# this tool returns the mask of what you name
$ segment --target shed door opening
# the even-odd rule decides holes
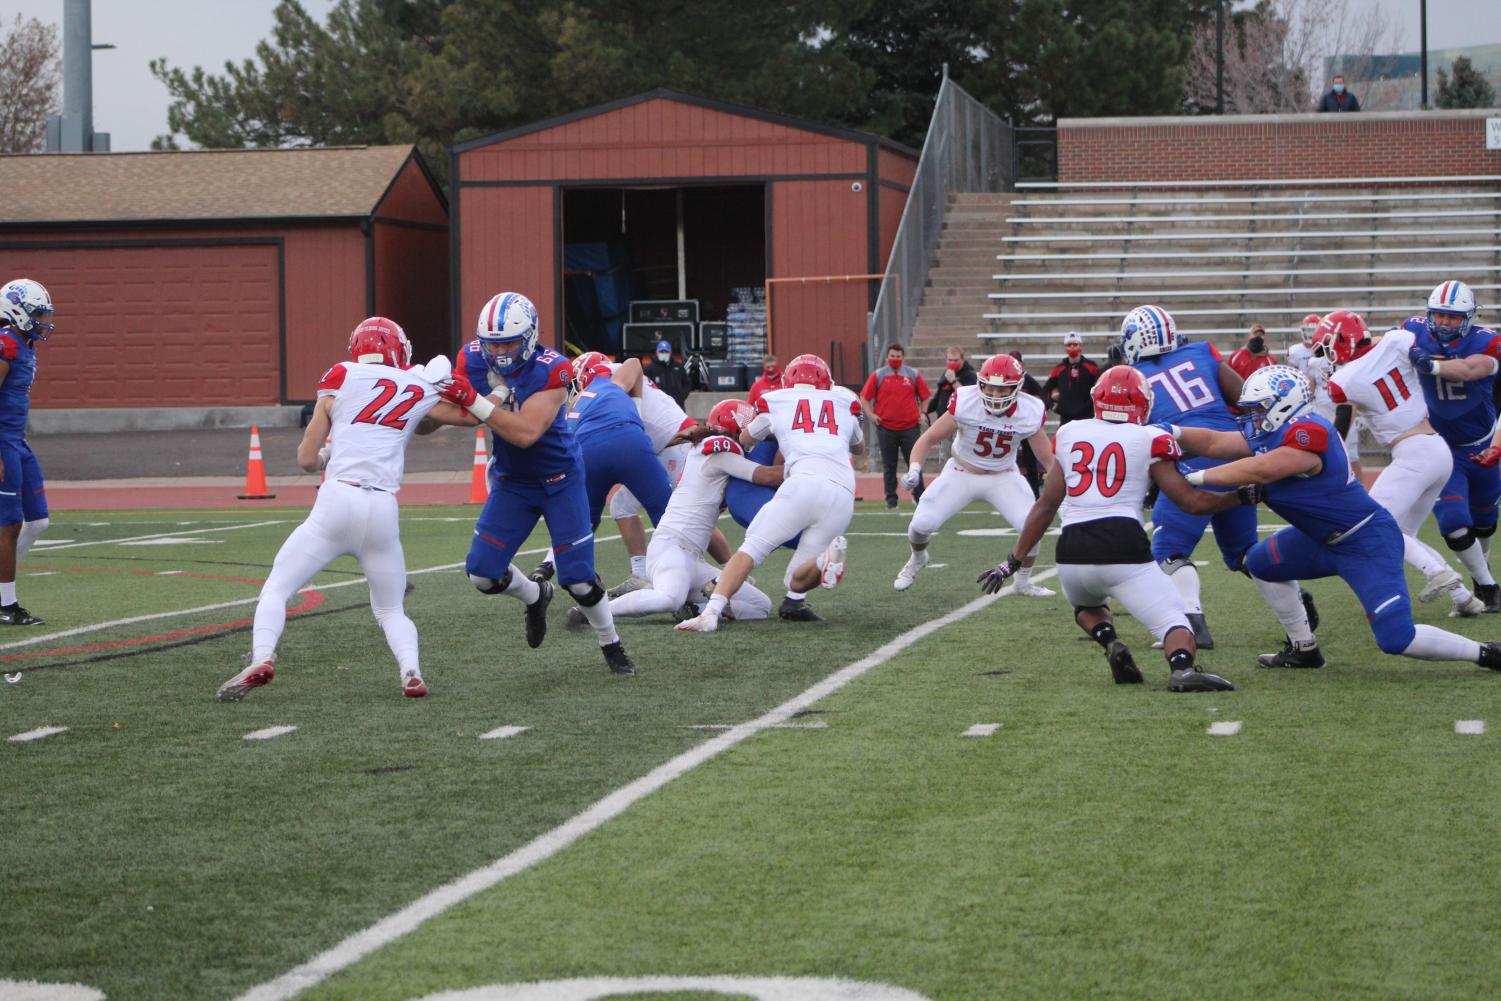
[[[563,192],[564,337],[570,350],[597,350],[613,354],[620,350],[621,332],[631,300],[698,300],[700,321],[725,321],[734,288],[762,287],[766,276],[765,186],[758,185],[651,188],[575,188]]]

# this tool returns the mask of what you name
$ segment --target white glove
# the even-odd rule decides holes
[[[920,464],[912,463],[907,472],[902,479],[902,484],[910,491],[916,488],[922,482],[922,468]]]
[[[504,408],[512,403],[515,397],[514,390],[508,385],[503,384],[494,387],[488,397],[493,400],[496,406]]]
[[[326,445],[319,449],[317,454],[318,458],[318,470],[325,469],[328,463],[330,455],[330,447]]]

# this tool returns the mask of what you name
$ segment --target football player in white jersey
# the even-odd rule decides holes
[[[1336,421],[1337,407],[1329,392],[1329,379],[1335,369],[1335,360],[1327,354],[1316,326],[1311,351],[1311,355],[1302,367],[1293,363],[1308,379],[1314,391],[1312,410],[1332,423]],[[1341,432],[1346,453],[1352,474],[1363,483],[1363,471],[1359,459],[1359,439],[1363,420],[1356,416],[1352,416],[1346,428]],[[1343,314],[1350,311],[1339,310],[1328,315]],[[1320,323],[1325,317],[1318,317]]]
[[[408,697],[424,697],[428,691],[419,666],[417,629],[405,613],[406,568],[399,533],[396,493],[402,480],[406,445],[424,418],[440,406],[452,421],[464,419],[457,407],[439,400],[440,385],[450,377],[453,364],[443,355],[420,367],[410,366],[411,346],[399,325],[384,317],[370,317],[355,327],[350,340],[351,362],[338,362],[323,375],[317,390],[318,400],[297,452],[298,463],[310,473],[324,467],[326,475],[307,520],[292,532],[277,554],[256,606],[248,666],[218,688],[219,701],[236,701],[273,679],[276,649],[285,625],[287,601],[327,565],[344,554],[357,558],[369,582],[371,608],[396,659],[403,693]]]
[[[680,631],[714,632],[729,597],[737,593],[752,569],[785,542],[802,533],[784,578],[788,591],[779,608],[779,617],[794,621],[817,621],[820,617],[805,603],[806,592],[819,585],[832,589],[844,575],[847,546],[843,533],[853,516],[855,480],[849,457],[863,450],[859,399],[833,385],[830,369],[822,359],[808,353],[792,360],[784,371],[783,388],[766,393],[757,400],[757,414],[741,434],[742,446],[774,435],[785,460],[785,479],[773,498],[760,509],[747,528],[743,544],[725,566],[704,612],[675,626]]]
[[[1426,401],[1409,356],[1414,344],[1414,334],[1400,327],[1372,340],[1362,317],[1350,310],[1337,310],[1322,318],[1316,338],[1319,351],[1336,366],[1327,381],[1329,396],[1337,408],[1335,427],[1342,432],[1357,413],[1380,444],[1390,450],[1391,460],[1368,490],[1371,497],[1392,514],[1403,534],[1404,559],[1424,575],[1426,582],[1418,597],[1426,603],[1447,592],[1453,605],[1452,616],[1480,615],[1486,606],[1464,587],[1462,576],[1449,566],[1439,553],[1416,538],[1420,527],[1429,515],[1454,466],[1449,448],[1429,422]]]
[[[1104,650],[1116,684],[1141,683],[1144,679],[1127,646],[1117,635],[1107,600],[1114,598],[1162,643],[1170,670],[1169,690],[1176,692],[1229,691],[1234,685],[1220,676],[1199,671],[1195,664],[1196,644],[1177,589],[1153,557],[1140,514],[1150,485],[1154,483],[1185,512],[1208,515],[1240,504],[1255,503],[1257,491],[1246,487],[1235,493],[1210,493],[1193,488],[1174,465],[1184,454],[1172,434],[1145,423],[1151,410],[1152,391],[1143,374],[1123,364],[1105,371],[1092,390],[1095,418],[1069,422],[1056,433],[1054,457],[1042,493],[1028,515],[1011,557],[978,577],[983,590],[994,594],[1021,568],[1021,557],[1036,545],[1061,509],[1062,532],[1055,552],[1063,594],[1075,608],[1075,620]]]
[[[1315,356],[1314,350],[1319,322],[1323,318],[1318,314],[1312,313],[1305,316],[1300,323],[1301,340],[1288,347],[1287,354],[1288,364],[1296,368],[1306,376],[1309,376],[1308,367],[1310,362]]]
[[[1022,392],[1026,374],[1020,363],[1007,354],[996,354],[983,363],[975,386],[960,386],[950,397],[948,410],[928,428],[913,447],[909,470],[902,482],[910,488],[921,482],[922,465],[932,447],[954,435],[952,454],[939,475],[923,493],[907,530],[911,553],[892,586],[900,592],[910,588],[929,560],[928,546],[931,538],[947,521],[973,501],[984,500],[1018,532],[1035,500],[1031,487],[1017,469],[1016,461],[1022,442],[1030,443],[1040,469],[1048,469],[1052,459],[1051,441],[1043,427],[1047,409],[1040,399]],[[1012,586],[1015,594],[1036,597],[1052,596],[1055,592],[1030,582],[1030,574],[1039,549],[1035,546],[1027,554]]]
[[[783,466],[758,464],[746,458],[738,441],[740,431],[754,419],[755,411],[745,400],[727,399],[715,405],[704,428],[695,424],[672,437],[673,447],[684,445],[690,449],[683,470],[661,522],[656,528],[647,551],[647,584],[610,601],[615,617],[685,611],[684,619],[698,615],[704,586],[718,578],[720,572],[703,558],[715,531],[730,476],[774,488],[782,482]],[[741,621],[768,618],[772,600],[747,580],[729,600],[726,616]],[[569,623],[576,623],[570,609]]]

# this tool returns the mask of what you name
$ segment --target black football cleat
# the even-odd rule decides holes
[[[0,625],[27,626],[44,625],[45,620],[32,614],[18,603],[14,603],[0,607]]]
[[[805,600],[796,600],[784,597],[778,612],[779,618],[790,621],[807,622],[813,622],[822,621],[822,617],[812,610]]]
[[[1482,585],[1475,583],[1473,589],[1474,595],[1484,603],[1486,613],[1494,613],[1501,612],[1501,585],[1496,584]]]
[[[539,583],[550,581],[554,578],[555,570],[554,564],[549,561],[544,561],[537,566],[529,575],[529,579]]]
[[[1214,641],[1207,625],[1206,617],[1201,613],[1186,613],[1186,617],[1194,636],[1196,648],[1200,650],[1212,650],[1214,646]]]
[[[1480,654],[1477,662],[1481,666],[1492,670],[1501,671],[1501,643],[1495,642],[1483,642],[1480,646]]]
[[[1327,663],[1317,645],[1306,648],[1297,648],[1291,640],[1287,639],[1279,653],[1259,655],[1257,659],[1258,665],[1263,668],[1282,668],[1311,669],[1322,668]]]
[[[617,641],[603,646],[601,649],[611,673],[616,675],[627,676],[634,676],[636,672],[636,667],[624,650],[621,642]]]
[[[1300,587],[1300,598],[1304,607],[1310,631],[1316,632],[1320,621],[1318,612],[1313,595],[1306,589]]]
[[[1105,652],[1108,660],[1113,678],[1116,684],[1139,684],[1145,681],[1140,670],[1134,662],[1133,656],[1125,643],[1117,639],[1108,644]]]
[[[546,612],[555,592],[553,584],[547,580],[538,581],[539,595],[537,600],[525,606],[525,633],[528,646],[535,649],[543,643],[547,629]]]
[[[1193,669],[1181,669],[1171,672],[1169,690],[1173,692],[1208,692],[1235,691],[1234,686],[1230,681],[1217,675]]]
[[[691,602],[686,602],[673,612],[673,620],[675,623],[689,620],[699,615],[702,610],[701,607]]]

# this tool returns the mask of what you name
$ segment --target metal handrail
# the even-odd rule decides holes
[[[1193,188],[1267,187],[1290,187],[1297,186],[1313,190],[1334,186],[1346,186],[1356,184],[1453,184],[1501,182],[1501,175],[1451,175],[1446,176],[1396,177],[1268,179],[1189,180],[1098,182],[1016,182],[1015,190],[1042,190]]]

